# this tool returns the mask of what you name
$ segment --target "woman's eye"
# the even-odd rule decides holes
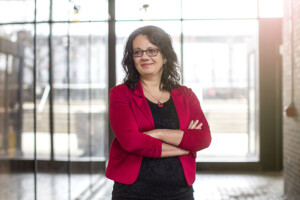
[[[148,49],[148,52],[151,53],[156,53],[156,49]]]
[[[136,50],[135,52],[134,50],[134,55],[140,55],[142,51],[140,50]]]

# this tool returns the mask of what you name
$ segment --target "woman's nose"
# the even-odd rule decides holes
[[[142,60],[146,60],[150,58],[149,57],[146,52],[143,52],[142,56],[141,57]]]
[[[149,60],[149,57],[146,57],[142,56],[141,59],[143,61]]]

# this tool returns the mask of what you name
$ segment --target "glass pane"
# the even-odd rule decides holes
[[[257,1],[249,0],[209,0],[211,1],[203,0],[183,0],[182,5],[183,19],[190,19],[213,18],[257,18]]]
[[[33,25],[12,25],[8,26],[0,26],[0,38],[5,45],[2,47],[7,55],[5,59],[2,57],[2,80],[5,84],[0,87],[5,89],[1,91],[6,94],[1,95],[0,100],[4,103],[1,112],[6,114],[5,120],[7,120],[5,128],[7,134],[11,134],[11,139],[14,138],[12,142],[15,145],[16,149],[11,155],[11,157],[21,157],[32,158],[34,149],[33,140],[33,65]],[[5,71],[4,73],[3,62],[5,62]],[[7,74],[3,77],[3,73]],[[14,116],[9,117],[11,114]],[[18,78],[19,75],[22,78]]]
[[[145,19],[143,20],[152,19],[180,19],[181,17],[181,10],[180,6],[181,6],[180,0],[166,0],[162,1],[154,0],[126,0],[128,1],[120,0],[116,0],[115,5],[116,15],[116,19],[119,20],[130,20]]]
[[[52,0],[53,4],[52,5],[53,9],[52,18],[53,16],[53,21],[67,21],[72,19],[72,13],[74,8],[73,7],[72,3],[68,0]]]
[[[17,1],[5,0],[1,0],[0,3],[0,12],[1,14],[0,23],[15,22],[27,22],[34,21],[34,9],[35,5],[34,4],[34,0],[23,0]]]
[[[6,67],[7,67],[6,72],[6,82],[5,89],[6,91],[4,96],[6,105],[6,117],[4,121],[6,129],[7,143],[6,143],[8,150],[8,157],[12,157],[21,156],[20,144],[22,131],[21,126],[21,119],[22,109],[20,102],[20,83],[18,77],[20,70],[19,59],[17,56],[9,54],[6,58],[7,58]]]
[[[282,0],[259,0],[259,16],[263,18],[264,18],[283,17],[284,5],[284,1]]]
[[[180,21],[165,22],[161,21],[162,22],[156,21],[145,21],[141,22],[117,22],[116,25],[116,72],[117,76],[116,79],[117,84],[119,84],[123,82],[123,78],[125,77],[125,74],[121,64],[121,61],[123,57],[123,53],[126,41],[129,35],[136,29],[143,26],[152,25],[157,26],[165,30],[171,37],[173,41],[173,46],[178,58],[179,63],[181,60],[181,48],[180,41],[181,29],[181,25]]]
[[[4,121],[6,117],[6,111],[5,113],[6,105],[5,99],[6,87],[6,55],[0,52],[0,153],[1,157],[5,156],[6,157],[7,152],[7,148],[6,143],[7,145],[6,137],[7,139],[5,127],[4,125],[5,123]]]
[[[33,84],[32,74],[33,62],[33,25],[14,26],[0,26],[0,55],[0,161],[0,178],[1,182],[6,184],[1,184],[0,199],[34,199],[34,178],[32,173],[28,173],[28,168],[19,165],[20,162],[11,162],[11,160],[17,160],[25,158],[32,159],[34,146],[31,141],[33,134],[33,92],[32,88]]]
[[[53,24],[52,50],[53,56],[53,103],[54,113],[53,112],[54,119],[54,151],[55,159],[64,160],[68,160],[68,155],[69,141],[70,143],[70,152],[76,152],[75,144],[76,147],[76,136],[68,133],[68,97],[67,91],[68,87],[67,80],[67,64],[68,30],[68,24],[63,23],[61,24]]]
[[[0,152],[1,158],[4,157],[4,158],[8,157],[8,126],[6,126],[8,117],[8,113],[7,98],[7,86],[8,88],[7,79],[7,55],[3,53],[0,53],[0,92],[1,90],[0,97],[0,109],[1,107],[0,114]]]
[[[199,160],[203,159],[220,158],[249,158],[250,154],[249,150],[248,113],[248,94],[249,90],[248,85],[248,51],[257,50],[257,42],[258,28],[257,21],[197,21],[192,22],[184,22],[184,68],[183,70],[184,84],[192,88],[195,93],[198,97],[211,128],[213,141],[209,148],[199,152],[200,157]],[[203,27],[196,32],[194,27]]]
[[[37,113],[36,111],[37,117],[36,119],[37,123],[37,135],[36,139],[37,159],[50,159],[50,148],[51,150],[50,141],[50,131],[49,108],[49,94],[50,90],[49,83],[49,46],[48,42],[49,30],[49,24],[37,24],[36,57],[36,65],[37,63],[36,72],[36,99]]]
[[[106,0],[86,0],[88,1],[75,0],[71,1],[67,0],[53,0],[53,20],[56,21],[68,21],[68,20],[77,22],[78,21],[100,20],[108,20],[108,1]]]
[[[91,133],[92,137],[91,146],[91,159],[93,162],[91,164],[91,180],[92,184],[96,184],[103,179],[103,167],[101,167],[96,163],[94,161],[106,161],[107,150],[109,149],[108,144],[108,130],[107,123],[108,110],[107,106],[108,82],[108,56],[107,52],[108,36],[108,28],[107,23],[92,23],[91,26],[92,31],[91,36],[90,50],[91,54],[90,59],[91,68],[90,69],[91,91],[91,120],[92,118],[91,127]],[[93,187],[93,191],[97,188]]]
[[[90,24],[71,24],[70,31],[71,38],[70,53],[70,66],[71,86],[70,84],[71,111],[72,115],[70,120],[71,126],[71,132],[74,133],[77,139],[77,150],[71,152],[72,159],[80,157],[83,158],[87,158],[89,155],[89,150],[91,133],[90,128],[90,122],[89,118],[90,114],[90,107],[89,78],[89,70],[90,66],[89,61],[90,57],[89,52],[89,44]]]
[[[108,1],[106,0],[89,0],[85,1],[79,0],[74,0],[76,1],[72,1],[74,5],[76,8],[73,7],[73,14],[72,12],[73,17],[72,19],[76,21],[96,20],[108,20]]]
[[[70,120],[71,130],[70,136],[74,136],[76,140],[76,144],[71,152],[71,161],[81,160],[84,161],[90,161],[91,132],[91,112],[89,80],[90,74],[90,54],[89,49],[90,45],[89,41],[89,37],[91,30],[90,24],[71,24],[70,27],[70,88],[70,104],[71,116]],[[76,163],[71,163],[71,189],[71,195],[73,198],[78,196],[82,192],[87,189],[90,184],[90,177],[88,173],[81,177],[80,183],[76,178],[77,176],[76,167]],[[85,169],[86,173],[90,171]]]
[[[36,85],[37,119],[37,152],[38,160],[37,183],[37,199],[68,199],[68,178],[66,165],[59,165],[55,164],[45,166],[44,162],[51,160],[51,146],[50,123],[50,103],[49,99],[50,95],[49,74],[49,39],[48,41],[49,33],[49,24],[37,24],[37,46],[36,51],[37,75],[36,73],[37,80]],[[56,111],[56,101],[54,100],[53,104],[54,108],[53,118],[54,122],[54,133],[53,137],[54,145],[54,156],[56,151],[61,149],[65,149],[67,145],[63,143],[65,138],[59,138],[60,135],[56,134],[57,129],[62,128],[57,124]],[[52,56],[54,65],[55,67],[55,61],[57,57],[55,45],[53,44],[53,52]],[[56,27],[54,23],[53,28],[53,33],[52,42],[55,43],[55,30]],[[58,148],[56,143],[57,139],[61,140],[60,146]],[[57,73],[53,69],[53,77],[55,78]],[[54,98],[55,99],[55,89],[52,89]]]
[[[48,21],[50,16],[50,0],[36,0],[37,14],[36,20],[39,21]]]
[[[70,146],[73,158],[89,156],[89,130],[92,131],[93,142],[97,142],[92,150],[93,156],[104,157],[105,125],[104,117],[106,113],[106,87],[107,45],[107,24],[71,24],[70,48],[71,82],[70,88],[71,96],[71,123]],[[67,144],[67,126],[68,126],[67,115],[68,108],[67,101],[67,40],[68,24],[54,24],[53,31],[55,35],[53,38],[54,68],[54,93],[55,127],[56,135],[60,135],[55,144],[55,152],[56,158],[60,157],[66,159],[67,155],[67,145],[62,145],[61,143]],[[78,123],[82,120],[89,120],[85,123]],[[65,34],[62,33],[65,29]],[[90,32],[94,34],[89,35]],[[79,30],[85,30],[85,32]],[[64,133],[66,137],[63,137]]]
[[[105,159],[105,150],[107,150],[107,123],[106,118],[108,110],[106,106],[108,88],[107,84],[108,80],[107,73],[108,75],[108,62],[107,45],[108,41],[107,32],[107,23],[103,23],[99,24],[92,24],[91,47],[91,63],[90,76],[91,82],[91,100],[92,108],[91,108],[93,124],[92,133],[93,140],[92,141],[92,155],[94,159],[98,158]]]
[[[257,61],[256,56],[257,58],[257,53],[254,49],[254,51],[248,53],[248,105],[249,107],[248,120],[249,144],[249,155],[258,155],[258,145],[259,140],[257,132],[259,131],[258,128],[257,124],[259,123],[257,118],[258,114],[257,105],[259,101],[256,92],[259,88],[258,87],[257,81],[258,77],[257,72],[258,71],[257,66]]]

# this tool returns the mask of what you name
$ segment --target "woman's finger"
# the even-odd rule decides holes
[[[195,129],[195,128],[197,125],[199,121],[200,120],[197,120],[192,124],[191,129]]]
[[[192,119],[189,125],[188,128],[189,130],[193,124],[193,120]]]
[[[203,124],[201,122],[198,126],[197,125],[195,129],[201,129]]]

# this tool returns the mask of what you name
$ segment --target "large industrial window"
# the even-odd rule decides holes
[[[10,193],[10,199],[21,199],[18,195],[23,194],[23,199],[88,199],[87,196],[97,190],[97,184],[101,184],[104,179],[103,171],[107,160],[109,145],[108,138],[109,130],[107,117],[109,85],[110,81],[115,79],[117,84],[121,83],[124,76],[121,63],[125,40],[132,31],[138,27],[146,25],[155,25],[162,28],[171,35],[174,47],[181,65],[182,84],[192,88],[197,95],[211,127],[213,140],[210,148],[198,153],[197,161],[226,162],[242,161],[250,162],[259,160],[258,79],[258,23],[261,17],[282,17],[282,0],[225,0],[213,0],[209,1],[199,0],[91,0],[87,1],[71,0],[0,0],[0,180],[7,183],[0,194],[0,199],[5,199],[10,191],[19,190],[19,194]],[[116,69],[116,77],[108,76],[111,67]],[[115,37],[116,45],[108,46],[110,39]],[[108,49],[116,50],[111,58]],[[19,182],[23,187],[17,186],[14,182]],[[19,171],[27,173],[13,173]]]
[[[6,183],[1,190],[0,199],[83,199],[94,191],[102,178],[108,149],[107,119],[108,69],[108,4],[107,0],[83,1],[55,0],[49,1],[41,0],[7,1],[0,1],[0,148],[0,180]]]
[[[250,88],[249,82],[256,84],[255,76],[249,76],[249,73],[255,74],[256,70],[256,63],[253,63],[255,66],[248,70],[248,53],[254,52],[253,56],[257,57],[258,48],[257,44],[258,24],[256,20],[219,20],[209,21],[204,20],[200,21],[187,21],[183,23],[183,33],[184,37],[183,50],[183,76],[184,84],[192,88],[199,98],[211,129],[213,141],[209,149],[198,152],[198,160],[232,161],[238,159],[256,160],[258,156],[257,145],[257,141],[251,138],[258,138],[258,131],[250,132],[248,125],[254,123],[255,117],[250,119],[250,102],[249,100]],[[252,95],[256,96],[258,91],[256,89]],[[253,101],[253,106],[257,107],[257,102]],[[249,148],[254,145],[254,149]]]

